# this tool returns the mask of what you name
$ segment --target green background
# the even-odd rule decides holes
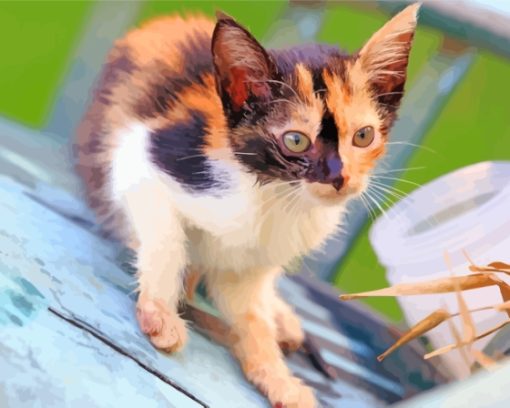
[[[54,102],[57,89],[63,83],[71,54],[79,39],[94,2],[0,1],[0,115],[35,128],[43,127]],[[510,73],[508,61],[487,52],[480,52],[467,76],[456,90],[423,141],[424,147],[433,149],[435,154],[426,149],[417,149],[408,166],[425,168],[418,171],[410,171],[402,177],[421,184],[462,166],[485,160],[510,160],[510,105],[507,101],[510,90]],[[275,22],[286,5],[282,2],[199,2],[147,1],[142,8],[140,21],[159,14],[171,12],[200,12],[213,15],[217,8],[233,16],[249,28],[257,37],[262,38],[270,26]],[[387,20],[387,16],[381,12],[361,11],[341,3],[328,8],[325,20],[319,34],[320,41],[339,44],[346,50],[355,50],[379,27]],[[333,282],[342,290],[351,292],[378,288],[386,285],[385,274],[369,244],[367,224],[340,268]],[[412,85],[422,66],[438,47],[441,41],[440,33],[420,27],[417,33],[409,67],[410,77],[408,85]],[[402,317],[397,303],[391,299],[373,299],[366,302],[398,323]],[[408,193],[414,186],[399,182],[396,187]]]

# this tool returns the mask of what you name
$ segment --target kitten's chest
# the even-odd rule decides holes
[[[285,192],[281,193],[283,197],[268,195],[260,195],[257,191],[241,190],[240,192],[208,204],[207,216],[200,220],[195,219],[195,224],[189,231],[190,244],[189,249],[192,262],[206,268],[239,270],[268,267],[280,265],[288,265],[293,259],[304,255],[317,248],[338,226],[341,214],[341,208],[311,208],[299,200],[297,195],[285,197]]]

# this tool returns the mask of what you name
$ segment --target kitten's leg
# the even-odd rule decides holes
[[[172,207],[166,191],[160,183],[147,181],[124,194],[123,202],[127,218],[136,236],[138,244],[136,265],[138,270],[139,296],[137,307],[137,317],[142,331],[149,336],[151,341],[157,348],[171,352],[180,350],[184,345],[187,339],[187,335],[185,323],[177,313],[177,306],[181,295],[183,283],[183,273],[186,263],[185,235],[179,217]]]
[[[273,306],[274,316],[277,332],[277,341],[284,352],[292,352],[298,350],[304,342],[304,334],[299,317],[297,315],[291,306],[281,299],[279,295],[275,292],[275,297],[273,301]]]
[[[316,406],[315,400],[312,390],[292,375],[285,363],[283,356],[276,339],[276,328],[272,309],[274,276],[270,273],[237,274],[229,273],[219,273],[212,276],[206,274],[208,291],[230,325],[232,333],[232,349],[238,359],[247,378],[261,390],[268,398],[273,406],[283,406],[289,408],[310,408]]]
[[[275,323],[277,340],[281,348],[285,352],[293,352],[300,348],[304,340],[304,334],[299,317],[290,305],[283,300],[278,292],[276,283],[283,272],[282,268],[278,268],[273,271],[273,283],[270,287],[272,300],[272,310]]]

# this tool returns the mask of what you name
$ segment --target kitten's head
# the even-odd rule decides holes
[[[279,180],[303,183],[308,194],[323,203],[339,203],[362,192],[365,187],[368,176],[376,161],[384,152],[387,139],[403,94],[410,48],[416,26],[418,5],[412,5],[403,10],[372,36],[360,51],[353,55],[344,55],[336,48],[320,45],[297,47],[282,51],[266,51],[247,30],[226,15],[219,15],[212,41],[212,50],[218,90],[228,122],[230,142],[238,160],[263,183]]]

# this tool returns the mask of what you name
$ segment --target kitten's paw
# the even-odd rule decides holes
[[[277,329],[277,340],[281,348],[285,352],[292,352],[298,350],[303,343],[305,336],[299,318],[293,310],[288,305],[284,304],[277,308],[275,320]]]
[[[137,306],[137,316],[140,327],[143,332],[148,335],[153,345],[157,348],[166,352],[173,352],[180,351],[184,346],[187,341],[187,331],[185,323],[178,315],[162,302],[158,300],[139,299]]]
[[[292,377],[289,382],[284,385],[279,382],[275,382],[268,391],[268,398],[274,408],[316,408],[318,405],[313,392],[311,388],[303,384],[299,379]]]
[[[313,391],[299,379],[290,375],[289,371],[282,361],[278,364],[260,364],[260,361],[254,360],[246,360],[243,365],[243,370],[248,380],[255,384],[262,393],[266,396],[273,407],[286,408],[313,408],[318,407]]]

